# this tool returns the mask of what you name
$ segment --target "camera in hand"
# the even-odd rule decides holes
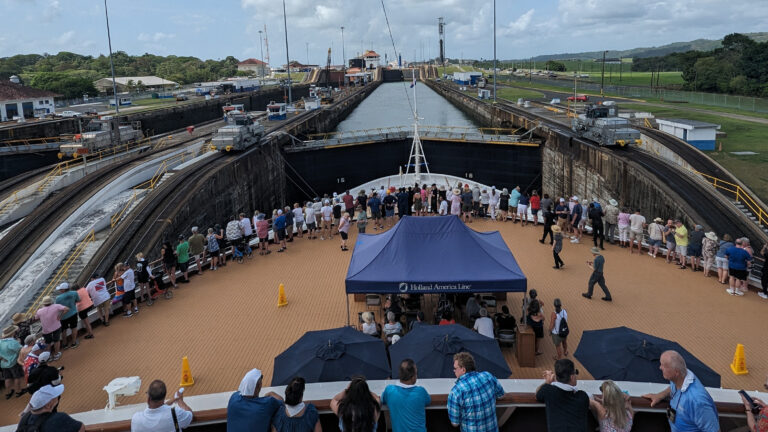
[[[743,390],[740,390],[738,393],[743,396],[745,400],[749,403],[751,412],[755,415],[758,415],[762,407],[756,404],[752,398]]]

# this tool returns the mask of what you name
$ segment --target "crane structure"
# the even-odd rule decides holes
[[[270,63],[270,58],[268,42],[267,29],[266,23],[264,26],[264,42],[266,50],[266,52],[265,63],[269,65]]]

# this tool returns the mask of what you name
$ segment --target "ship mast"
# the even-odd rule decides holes
[[[264,41],[266,49],[266,53],[265,62],[266,64],[270,64],[270,59],[268,41],[267,31],[267,27],[265,23],[264,28]]]
[[[429,168],[424,153],[418,130],[418,126],[419,120],[417,108],[416,75],[416,71],[412,66],[411,70],[412,76],[412,85],[414,98],[413,115],[413,138],[411,150],[408,162],[406,166],[406,179],[411,165],[411,161],[413,161],[414,167],[414,178],[417,183],[421,183],[421,165],[423,159],[428,174],[429,172]]]

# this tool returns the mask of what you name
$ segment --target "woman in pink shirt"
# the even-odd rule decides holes
[[[349,213],[343,213],[341,218],[339,224],[338,230],[341,237],[341,251],[348,251],[347,245],[347,241],[350,224],[350,220]]]
[[[620,241],[620,247],[624,248],[628,247],[629,243],[630,219],[630,215],[627,209],[623,208],[618,215],[618,226]]]

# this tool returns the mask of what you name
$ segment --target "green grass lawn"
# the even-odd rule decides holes
[[[291,72],[291,79],[293,83],[297,83],[302,82],[306,74],[306,72]],[[286,73],[275,73],[274,76],[275,79],[279,79],[288,78],[288,74]]]
[[[761,200],[768,201],[768,171],[762,171],[768,162],[768,153],[766,143],[768,135],[768,125],[727,118],[717,115],[686,111],[682,109],[653,107],[645,105],[625,104],[621,108],[652,112],[657,118],[683,118],[713,123],[721,125],[721,131],[726,133],[727,137],[718,139],[718,144],[722,143],[722,152],[714,151],[705,153],[721,164],[756,193]],[[730,153],[736,151],[754,151],[758,155],[742,156],[734,155]]]

